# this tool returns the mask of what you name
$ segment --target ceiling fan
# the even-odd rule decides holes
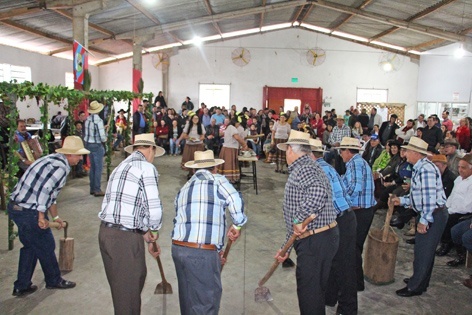
[[[166,53],[160,52],[152,55],[152,64],[156,69],[163,70],[168,68],[170,60],[169,59],[169,55]]]
[[[386,72],[391,72],[398,71],[401,67],[403,63],[403,57],[397,54],[388,52],[383,52],[385,53],[382,53],[379,59],[379,66]]]
[[[306,53],[306,59],[309,65],[314,66],[318,66],[324,63],[326,57],[326,53],[323,49],[315,47],[316,48],[309,49]]]
[[[251,55],[250,51],[245,48],[241,47],[240,47],[233,50],[231,56],[232,60],[234,64],[241,67],[245,66],[249,63],[251,59]]]

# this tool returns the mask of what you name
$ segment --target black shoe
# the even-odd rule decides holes
[[[407,283],[408,285],[410,278],[404,278],[403,281],[406,285]]]
[[[75,284],[77,283],[62,279],[57,285],[53,286],[46,286],[47,289],[68,289],[73,288],[77,285]]]
[[[404,229],[402,228],[406,225],[405,224],[402,220],[398,218],[395,218],[390,221],[390,226],[395,227],[399,229]]]
[[[415,243],[415,238],[410,239],[406,240],[406,243],[409,244],[414,245]]]
[[[444,256],[448,254],[452,248],[452,245],[449,243],[441,243],[440,247],[436,250],[436,256]]]
[[[282,267],[285,268],[291,268],[295,266],[295,263],[289,258],[288,258],[282,263]]]
[[[39,288],[35,285],[30,285],[30,287],[26,289],[22,290],[16,289],[14,289],[12,295],[18,297],[20,297],[28,295],[33,293]]]
[[[410,297],[420,295],[424,292],[412,291],[407,288],[409,287],[405,287],[405,288],[396,291],[396,293],[397,295],[403,297]]]
[[[466,257],[462,255],[457,258],[448,262],[447,261],[447,265],[451,267],[455,267],[463,265],[465,265]]]

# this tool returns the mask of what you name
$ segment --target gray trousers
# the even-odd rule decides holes
[[[172,255],[176,270],[178,281],[180,308],[182,315],[207,315],[218,314],[219,310],[222,293],[221,276],[221,263],[218,251],[190,248],[176,245],[172,245]]]
[[[106,274],[111,290],[115,314],[141,314],[141,294],[147,273],[145,261],[144,238],[139,234],[120,230],[103,226],[100,226],[99,235],[99,242],[100,250],[105,269]]]

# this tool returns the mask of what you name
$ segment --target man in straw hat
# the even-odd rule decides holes
[[[413,173],[411,183],[410,194],[402,197],[391,197],[391,201],[396,205],[407,206],[411,206],[420,216],[418,223],[414,251],[413,274],[410,278],[403,279],[407,286],[404,288],[396,291],[397,295],[404,297],[409,297],[421,294],[427,290],[434,265],[435,251],[446,225],[448,217],[448,212],[446,206],[446,198],[442,184],[440,171],[426,156],[431,154],[427,151],[428,147],[428,143],[417,137],[412,137],[408,145],[403,146],[406,150],[407,161],[413,165]]]
[[[146,274],[145,254],[143,238],[148,243],[148,250],[153,257],[157,257],[160,253],[159,245],[154,252],[154,243],[158,238],[158,234],[162,221],[162,206],[158,189],[158,172],[152,163],[155,157],[161,156],[166,152],[163,148],[156,146],[153,134],[136,135],[134,144],[127,146],[124,151],[131,154],[115,168],[110,177],[99,215],[101,222],[99,233],[99,245],[107,277],[111,290],[115,313],[130,314],[140,314],[141,300],[140,295],[144,285]]]
[[[298,301],[301,314],[325,314],[325,294],[332,261],[337,251],[339,242],[339,232],[336,221],[336,211],[333,204],[331,186],[327,177],[320,167],[311,157],[310,135],[306,133],[292,130],[287,142],[276,145],[281,150],[286,151],[286,158],[290,175],[286,184],[283,205],[283,210],[286,227],[286,243],[293,233],[298,236],[294,244],[297,255],[297,267],[296,272]],[[280,256],[280,249],[276,254],[275,258],[282,262],[289,257],[291,248],[284,256]],[[302,222],[314,213],[317,217],[302,229]]]
[[[67,289],[75,287],[75,283],[62,279],[55,253],[55,242],[49,226],[47,210],[54,222],[63,223],[59,217],[56,202],[58,195],[65,184],[67,176],[70,171],[70,166],[74,166],[82,159],[82,155],[90,152],[84,148],[81,138],[74,136],[65,137],[63,148],[56,149],[56,153],[48,155],[37,160],[28,168],[11,193],[8,205],[8,214],[18,227],[18,234],[23,247],[20,251],[20,255],[17,279],[14,284],[13,296],[23,296],[34,292],[39,288],[31,283],[32,275],[39,259],[44,275],[47,289]]]
[[[88,109],[90,114],[85,121],[84,136],[85,147],[90,151],[90,168],[89,172],[90,186],[90,194],[98,197],[105,196],[101,188],[101,179],[103,167],[103,157],[106,152],[102,143],[105,143],[107,139],[106,133],[104,127],[103,121],[98,115],[103,109],[104,105],[96,101],[92,101]]]
[[[372,171],[367,162],[363,159],[359,153],[361,147],[358,139],[346,137],[344,137],[339,145],[340,155],[346,166],[346,172],[342,177],[343,182],[346,189],[357,221],[356,242],[356,260],[357,291],[364,291],[364,279],[362,255],[364,244],[374,216],[374,207],[376,203],[374,196],[374,184]]]
[[[356,266],[355,262],[356,252],[356,217],[351,208],[351,202],[341,177],[332,166],[327,163],[323,158],[324,151],[321,141],[317,139],[310,139],[314,159],[323,170],[331,183],[333,200],[333,204],[337,214],[336,222],[338,223],[340,237],[339,238],[339,248],[333,260],[327,287],[326,296],[326,305],[334,306],[338,303],[337,314],[357,314],[358,307],[357,298]]]
[[[228,238],[235,242],[240,235],[240,230],[247,220],[244,210],[244,204],[241,196],[223,175],[218,174],[216,166],[224,163],[223,159],[215,159],[212,150],[194,152],[194,160],[185,163],[185,167],[197,170],[191,178],[180,190],[175,198],[176,216],[174,220],[174,229],[172,233],[172,255],[177,273],[181,314],[218,314],[222,292],[222,287],[220,275],[221,265],[225,261],[220,261],[226,228],[225,211],[227,207],[233,222],[227,233]]]

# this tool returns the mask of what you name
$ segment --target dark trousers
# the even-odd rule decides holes
[[[451,232],[452,236],[452,238],[455,244],[464,246],[468,251],[472,252],[472,230],[471,228],[472,220],[470,219],[461,222],[453,227]]]
[[[50,228],[46,229],[40,229],[38,225],[38,211],[26,209],[20,210],[13,210],[14,203],[9,202],[8,207],[9,216],[15,223],[18,227],[18,235],[23,246],[20,250],[20,254],[17,279],[14,284],[14,289],[25,290],[33,283],[31,281],[38,259],[40,263],[45,277],[46,286],[55,286],[62,280],[55,252],[55,242]]]
[[[408,283],[408,288],[413,291],[424,292],[428,288],[434,263],[436,247],[437,247],[445,228],[448,217],[448,213],[446,208],[435,211],[433,214],[434,223],[430,224],[426,234],[416,233],[415,240],[414,255],[413,270],[413,274]]]
[[[103,226],[100,226],[99,233],[99,246],[106,274],[111,290],[115,314],[141,314],[141,294],[145,281],[147,272],[146,268],[145,259],[144,241],[141,234],[129,232]]]
[[[452,213],[454,214],[449,214],[445,229],[442,236],[441,241],[444,243],[451,244],[452,246],[453,242],[452,240],[451,231],[452,227],[459,223],[461,218],[471,214],[466,214]]]
[[[333,259],[326,294],[326,305],[333,306],[338,303],[337,313],[342,314],[357,314],[358,307],[357,298],[356,258],[356,228],[357,226],[356,217],[353,211],[346,211],[336,219],[339,229],[339,247],[337,252]]]
[[[198,249],[172,245],[172,255],[176,270],[178,282],[180,309],[182,315],[218,315],[222,293],[221,274],[221,262],[218,252],[213,250]]]
[[[311,315],[315,314],[320,315],[325,314],[325,297],[332,261],[338,249],[339,243],[339,228],[336,226],[335,228],[298,240],[294,244],[294,248],[297,254],[297,266],[296,270],[297,292],[299,304],[300,314],[305,315]]]
[[[364,244],[374,217],[374,206],[369,208],[361,208],[354,210],[355,215],[357,223],[356,242],[356,264],[357,286],[357,290],[364,290],[364,284],[363,261],[362,256]]]

